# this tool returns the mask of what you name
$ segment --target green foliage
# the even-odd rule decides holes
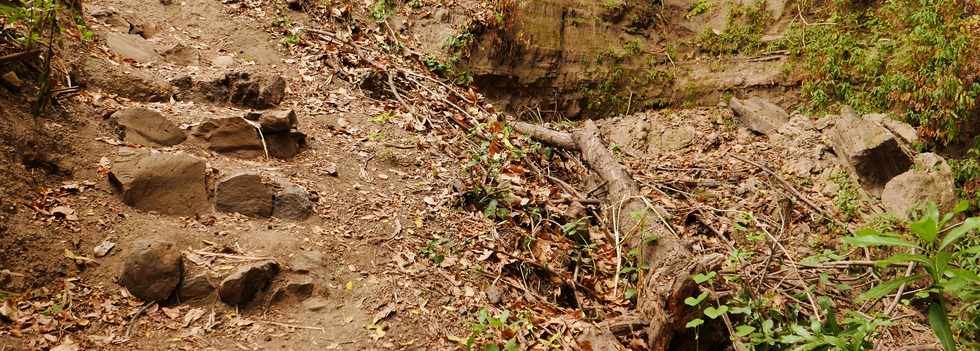
[[[511,316],[509,311],[505,310],[493,316],[486,308],[479,310],[477,314],[477,320],[470,325],[471,334],[462,342],[466,350],[473,350],[476,346],[478,350],[495,351],[505,350],[508,351],[514,351],[526,349],[519,344],[516,334],[529,330],[532,326],[528,319],[524,316],[515,318]]]
[[[848,219],[853,218],[857,213],[860,207],[859,195],[858,191],[850,180],[848,174],[843,172],[839,172],[832,175],[831,179],[839,188],[838,192],[835,197],[835,204],[841,212]]]
[[[974,207],[980,205],[977,201],[980,201],[980,144],[967,151],[967,157],[960,160],[950,160],[949,163],[954,175],[955,183],[961,198],[975,199]]]
[[[956,141],[963,126],[975,120],[980,83],[977,79],[980,62],[976,58],[980,50],[979,19],[966,11],[969,1],[945,0],[886,0],[881,7],[851,7],[832,11],[825,22],[833,25],[797,26],[785,43],[801,60],[804,73],[803,94],[809,101],[812,108],[822,109],[836,103],[848,104],[860,112],[879,111],[894,111],[911,123],[921,126],[920,133],[929,139],[945,143]]]
[[[420,249],[419,252],[423,257],[427,258],[435,264],[437,265],[442,263],[445,259],[446,255],[450,252],[449,246],[451,246],[451,241],[448,239],[431,239],[426,242],[426,246]]]
[[[380,22],[386,21],[388,17],[395,13],[397,4],[394,0],[376,0],[370,9],[372,17],[377,21]]]
[[[967,253],[980,252],[980,246],[962,247],[955,245],[965,238],[976,237],[980,222],[980,217],[973,217],[952,225],[947,226],[952,220],[954,216],[966,210],[969,205],[963,201],[950,213],[941,216],[935,204],[927,205],[920,218],[908,224],[908,231],[914,235],[914,240],[907,240],[894,233],[879,232],[873,229],[864,229],[844,239],[845,243],[862,247],[888,247],[900,250],[908,248],[908,252],[899,252],[876,263],[884,267],[909,263],[915,263],[927,273],[908,276],[899,276],[872,288],[860,295],[859,301],[875,301],[893,292],[903,285],[915,282],[927,281],[924,292],[916,295],[927,299],[929,323],[946,351],[956,350],[956,340],[946,311],[958,301],[961,305],[960,309],[975,308],[980,302],[980,279],[977,272],[957,266],[957,258]],[[968,342],[964,336],[962,343]],[[976,320],[975,316],[967,319]]]
[[[52,28],[55,32],[60,33],[61,29],[55,25],[58,8],[57,0],[20,0],[18,5],[0,4],[0,15],[8,25],[18,25],[23,27],[23,30],[16,33],[17,35],[14,39],[25,49],[32,49],[45,37],[51,34]]]
[[[689,19],[698,16],[707,12],[712,8],[712,3],[708,0],[696,0],[690,7],[685,17],[685,18]]]
[[[761,39],[766,26],[772,17],[765,7],[765,2],[761,0],[750,6],[733,4],[727,20],[727,25],[724,31],[717,33],[710,27],[699,33],[696,39],[696,44],[704,51],[718,55],[754,51],[763,48]]]

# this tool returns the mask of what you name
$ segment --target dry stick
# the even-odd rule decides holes
[[[274,325],[282,327],[297,329],[316,330],[323,332],[325,332],[325,328],[299,325],[290,324],[271,321],[257,320],[252,320],[253,322],[267,324]]]
[[[823,319],[821,315],[815,299],[810,291],[806,288],[807,286],[806,282],[800,274],[796,261],[786,248],[767,230],[763,227],[759,221],[753,217],[758,227],[762,228],[769,239],[774,241],[789,261],[794,270],[797,279],[801,282],[804,291],[819,322],[823,322]]]
[[[259,261],[270,260],[274,260],[274,257],[260,257],[244,256],[215,253],[206,251],[196,250],[198,251],[193,251],[193,253],[204,256],[218,257],[222,258],[242,260],[252,260]]]
[[[126,330],[125,337],[128,339],[131,333],[132,329],[135,325],[136,320],[151,306],[156,304],[156,302],[148,302],[143,305],[130,320],[127,324],[127,328]]]
[[[844,226],[844,224],[835,218],[828,215],[819,207],[813,203],[788,182],[770,169],[765,166],[743,158],[735,154],[730,155],[737,160],[747,163],[756,167],[773,177],[788,191],[808,206],[812,210],[818,214],[833,221],[840,226]]]
[[[39,49],[32,49],[27,51],[11,54],[0,57],[0,63],[4,63],[21,59],[28,56],[37,54],[42,51]]]

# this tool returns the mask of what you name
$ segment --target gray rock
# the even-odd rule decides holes
[[[263,133],[271,134],[276,133],[289,132],[297,127],[297,118],[295,112],[290,109],[275,109],[277,110],[254,111],[247,114],[245,118],[259,123]]]
[[[758,133],[769,135],[777,132],[782,125],[789,121],[789,115],[784,109],[761,98],[751,98],[744,100],[732,98],[730,104],[732,109],[738,117],[740,124]]]
[[[888,181],[909,169],[912,163],[909,157],[904,153],[895,137],[886,129],[866,119],[842,116],[837,121],[835,126],[829,132],[828,138],[843,165],[850,168],[857,177],[864,188],[871,193],[877,195]]]
[[[292,256],[289,266],[292,271],[299,273],[308,273],[324,267],[324,256],[321,252],[315,251],[302,251]]]
[[[311,297],[311,298],[304,300],[302,304],[304,308],[311,312],[315,312],[320,311],[329,307],[329,301],[322,297]]]
[[[304,276],[290,278],[284,285],[276,290],[273,294],[271,300],[272,303],[279,303],[297,301],[295,302],[302,301],[309,298],[313,295],[315,289],[315,285],[310,277]]]
[[[215,199],[215,208],[219,211],[233,213],[239,213],[247,216],[264,218],[272,216],[275,191],[273,185],[256,173],[241,172],[233,174],[222,179],[216,184]]]
[[[252,300],[258,292],[266,288],[271,281],[279,271],[279,265],[274,261],[264,261],[251,264],[240,268],[234,272],[222,281],[218,290],[219,298],[224,302],[230,305],[242,305]]]
[[[297,155],[305,145],[306,139],[305,134],[294,130],[282,132],[260,134],[257,128],[244,118],[233,117],[211,119],[198,126],[193,135],[205,141],[210,150],[235,157],[248,159],[264,157],[266,148],[270,157],[282,159],[289,159]],[[265,137],[265,147],[263,147],[262,138]]]
[[[275,195],[274,204],[273,217],[284,219],[300,221],[309,218],[313,213],[313,204],[310,199],[310,195],[305,188],[291,184],[285,184],[281,190]]]
[[[682,127],[665,129],[661,133],[651,132],[647,137],[648,146],[650,151],[667,152],[680,150],[689,146],[697,135],[696,130],[693,126],[684,126]]]
[[[228,67],[234,64],[234,58],[231,56],[224,55],[222,56],[218,56],[212,59],[211,65],[215,67],[222,68]]]
[[[178,43],[163,52],[163,56],[167,62],[179,65],[190,66],[196,66],[200,64],[200,55],[196,49]]]
[[[215,289],[210,277],[207,273],[199,273],[183,280],[180,285],[178,292],[179,301],[190,301],[206,297],[212,294]]]
[[[211,82],[208,94],[211,100],[224,100],[230,103],[246,107],[263,109],[277,106],[285,96],[286,81],[283,77],[276,75],[255,75],[243,72],[225,74],[224,78]]]
[[[954,206],[957,200],[954,178],[951,170],[946,161],[936,154],[926,153],[917,156],[915,160],[916,167],[891,179],[886,185],[881,195],[882,206],[891,213],[903,219],[908,219],[911,210],[919,208],[930,202],[936,204],[941,210],[948,211]]]
[[[135,107],[117,111],[110,116],[107,122],[114,130],[117,136],[126,143],[147,146],[172,146],[182,143],[186,138],[186,134],[176,125],[159,112],[145,108]]]
[[[87,57],[76,63],[72,77],[75,82],[90,87],[97,87],[107,92],[138,101],[149,101],[153,102],[168,101],[175,91],[173,85],[149,73],[134,67],[127,67],[123,69],[104,60],[91,57]]]
[[[122,149],[113,162],[109,176],[109,182],[114,192],[121,198],[122,202],[135,208],[171,215],[193,215],[211,212],[206,185],[206,165],[204,160],[182,153],[156,153],[145,150]]]
[[[106,43],[108,47],[120,57],[138,62],[145,63],[159,61],[163,58],[156,53],[152,43],[137,35],[128,34],[113,32],[106,33]]]
[[[505,290],[497,286],[492,286],[486,290],[487,299],[490,303],[496,305],[501,303],[505,294]]]
[[[297,156],[306,144],[306,134],[294,130],[289,132],[272,134],[266,135],[266,143],[269,150],[270,157],[287,160]]]
[[[124,286],[136,297],[148,302],[152,301],[159,302],[167,301],[175,291],[180,281],[182,272],[182,262],[181,255],[175,244],[171,242],[152,240],[145,240],[134,243],[133,251],[126,259],[120,279],[120,283]]]
[[[241,158],[256,158],[264,156],[264,151],[262,141],[257,129],[242,118],[232,117],[230,118],[215,118],[204,122],[195,129],[193,135],[205,141],[209,150]]]

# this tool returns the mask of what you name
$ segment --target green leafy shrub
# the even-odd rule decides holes
[[[908,229],[915,236],[914,240],[907,240],[894,233],[885,233],[872,229],[859,230],[855,235],[844,239],[847,244],[863,247],[885,247],[909,251],[897,253],[876,263],[883,267],[913,263],[924,269],[925,274],[899,276],[875,286],[859,296],[858,302],[875,301],[890,294],[904,285],[925,282],[925,289],[915,295],[928,302],[928,322],[946,351],[957,350],[957,339],[963,344],[970,342],[969,334],[956,338],[947,312],[951,306],[958,306],[962,313],[980,306],[980,277],[977,272],[956,265],[962,255],[980,253],[980,246],[964,247],[955,244],[962,240],[976,236],[976,231],[980,226],[980,217],[972,217],[961,222],[947,226],[955,216],[968,208],[967,202],[961,202],[952,212],[941,216],[935,204],[928,204],[920,218],[908,224]],[[976,316],[963,316],[968,320],[976,320]]]
[[[809,99],[813,108],[826,108],[835,103],[846,103],[860,112],[893,111],[919,127],[920,135],[940,143],[962,142],[961,130],[977,118],[977,100],[980,95],[980,60],[976,59],[980,49],[980,17],[967,14],[968,1],[948,0],[887,0],[879,7],[860,7],[839,0],[840,7],[832,11],[823,23],[796,28],[787,39],[792,51],[801,58],[804,75],[802,94]]]

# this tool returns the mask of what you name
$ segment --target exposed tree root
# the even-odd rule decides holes
[[[670,348],[674,335],[684,330],[693,313],[683,302],[685,298],[696,294],[697,288],[690,276],[701,272],[717,268],[721,262],[721,257],[716,255],[693,257],[686,242],[668,229],[663,211],[649,204],[643,197],[638,185],[615,156],[602,141],[596,124],[588,119],[581,129],[570,133],[557,131],[548,128],[521,122],[510,122],[514,129],[538,141],[557,147],[580,152],[583,159],[605,182],[609,192],[605,201],[605,212],[613,221],[611,230],[616,234],[615,244],[619,253],[621,244],[631,248],[641,248],[641,260],[651,268],[641,279],[637,305],[638,315],[632,317],[641,321],[630,325],[643,325],[647,333],[648,349],[662,351]],[[623,347],[610,337],[614,332],[607,327],[583,335],[594,350],[614,350]],[[597,340],[617,345],[595,345]]]

